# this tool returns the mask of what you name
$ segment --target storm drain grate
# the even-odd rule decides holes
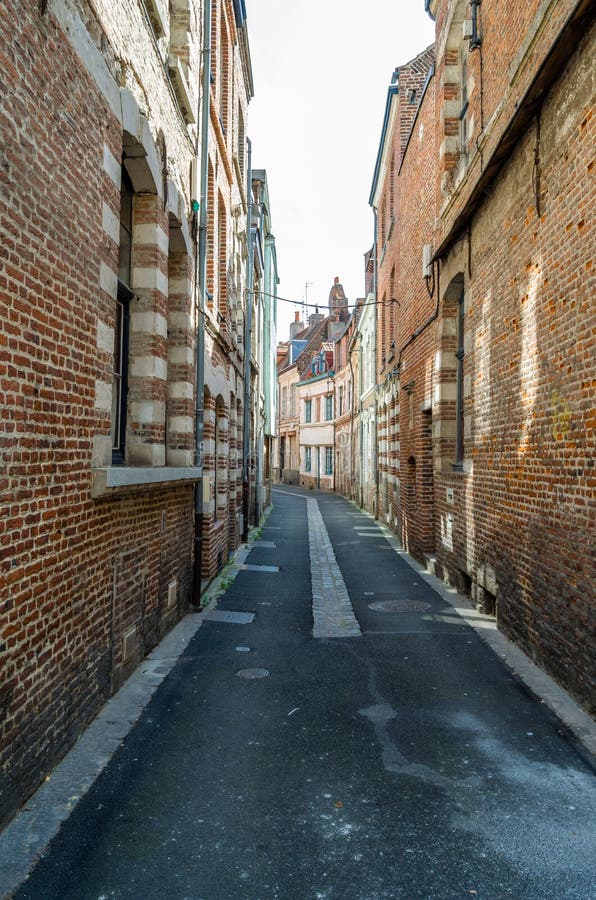
[[[263,668],[249,668],[240,670],[236,673],[238,677],[248,680],[260,679],[269,676],[269,671]]]
[[[431,608],[431,604],[412,599],[399,599],[395,600],[379,601],[369,604],[369,608],[374,611],[393,613],[397,613],[415,611],[425,611]]]
[[[254,613],[237,612],[224,610],[214,609],[205,615],[204,620],[237,624],[248,624],[252,623],[255,617]]]
[[[240,568],[242,572],[243,571],[269,572],[274,573],[279,572],[279,567],[270,565],[243,564]]]

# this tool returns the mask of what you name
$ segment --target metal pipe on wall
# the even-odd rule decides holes
[[[249,525],[250,491],[250,394],[251,372],[251,341],[254,265],[254,244],[252,230],[252,148],[251,141],[247,139],[247,232],[248,250],[246,284],[246,300],[244,350],[244,379],[243,434],[243,495],[242,499],[243,519],[242,539],[245,543],[248,539]]]
[[[203,508],[203,443],[204,421],[205,331],[206,265],[207,236],[208,160],[210,103],[211,53],[211,3],[207,2],[204,6],[203,39],[204,44],[201,101],[202,105],[200,140],[201,144],[199,221],[198,234],[198,251],[195,257],[195,289],[197,293],[198,310],[196,336],[195,361],[195,465],[201,469],[201,476],[195,485],[194,496],[194,546],[192,600],[193,605],[199,606],[201,594]]]

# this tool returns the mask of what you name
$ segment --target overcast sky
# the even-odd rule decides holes
[[[339,0],[246,0],[247,20],[256,94],[249,107],[248,135],[253,144],[253,168],[266,168],[269,184],[272,225],[276,238],[281,296],[301,302],[305,295],[305,283],[309,281],[308,300],[326,306],[333,279],[337,274],[351,303],[364,292],[363,256],[373,241],[373,215],[368,203],[389,84],[393,70],[425,49],[434,40],[434,25],[425,12],[423,0],[372,0],[350,3]],[[278,339],[286,340],[295,305],[279,302]]]

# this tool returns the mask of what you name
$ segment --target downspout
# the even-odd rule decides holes
[[[194,546],[192,604],[196,607],[200,607],[201,597],[203,507],[203,436],[204,430],[205,322],[206,270],[207,231],[208,161],[209,120],[210,116],[211,50],[211,3],[207,2],[204,6],[204,25],[203,75],[202,94],[199,104],[202,100],[200,139],[201,147],[200,194],[198,236],[198,253],[195,251],[195,285],[199,287],[197,292],[198,310],[196,340],[195,377],[195,465],[201,469],[201,476],[195,485],[194,496]],[[199,131],[197,127],[196,156],[199,149]]]
[[[247,229],[248,251],[246,283],[246,303],[244,349],[244,395],[243,418],[243,495],[242,499],[243,519],[243,526],[242,541],[247,543],[249,531],[250,481],[250,398],[251,364],[251,339],[254,265],[254,245],[252,231],[252,148],[251,141],[247,139]]]
[[[377,381],[377,348],[378,286],[378,209],[373,205],[374,227],[373,287],[374,304],[373,348],[374,354],[373,358],[374,364],[374,411],[373,434],[373,461],[375,473],[375,518],[378,518],[379,506],[379,467],[377,422],[378,408]]]
[[[333,443],[332,466],[332,490],[334,494],[336,491],[336,471],[338,454],[336,450],[336,393],[335,376],[333,379],[333,407],[332,411],[333,415]]]
[[[353,465],[353,429],[354,407],[354,383],[355,383],[351,352],[351,348],[348,348],[350,372],[351,373],[350,408],[350,463],[349,467],[350,477],[350,499],[353,499],[353,482],[354,478]]]
[[[359,479],[360,507],[364,509],[363,492],[363,418],[362,414],[363,410],[362,405],[363,377],[363,360],[364,358],[362,342],[362,332],[360,332],[360,343],[359,352],[360,356],[359,367]]]

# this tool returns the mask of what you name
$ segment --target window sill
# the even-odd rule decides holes
[[[91,496],[95,499],[107,496],[119,495],[149,488],[158,488],[171,485],[178,486],[196,482],[201,477],[202,471],[200,467],[177,467],[173,466],[145,467],[112,466],[108,467],[97,468],[92,471]]]

